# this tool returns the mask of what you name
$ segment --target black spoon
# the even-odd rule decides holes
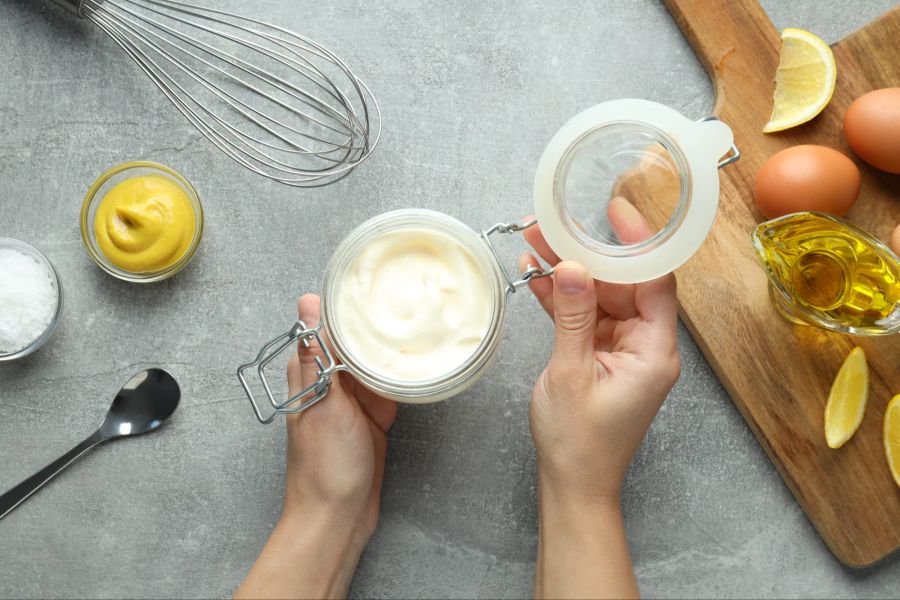
[[[0,496],[0,520],[4,517],[59,473],[95,446],[112,439],[143,434],[155,430],[176,410],[180,397],[180,389],[174,378],[162,369],[148,369],[133,376],[123,387],[115,397],[104,421],[94,433],[67,453],[37,473]]]

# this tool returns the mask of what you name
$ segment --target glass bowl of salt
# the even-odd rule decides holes
[[[49,340],[57,326],[63,309],[63,294],[58,274],[48,259],[35,248],[23,242],[8,238],[0,238],[0,362],[15,360],[35,352]]]

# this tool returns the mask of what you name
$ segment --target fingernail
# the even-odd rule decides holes
[[[587,278],[585,273],[581,270],[568,268],[558,269],[555,274],[558,287],[563,294],[570,295],[574,295],[580,293],[585,290],[587,283]]]
[[[623,197],[614,197],[610,204],[615,204],[614,209],[618,211],[619,218],[623,220],[625,225],[630,226],[636,226],[641,224],[643,217],[634,205],[625,198]]]
[[[530,257],[524,254],[520,259],[519,264],[519,272],[522,273],[526,271],[530,267],[534,265]]]

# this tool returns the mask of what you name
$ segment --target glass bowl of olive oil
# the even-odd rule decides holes
[[[752,236],[753,245],[769,279],[771,295],[776,306],[783,316],[795,323],[818,326],[829,330],[856,335],[886,335],[900,332],[900,259],[881,241],[841,218],[819,212],[805,212],[787,215],[759,224]]]

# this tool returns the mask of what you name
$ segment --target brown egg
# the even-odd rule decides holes
[[[890,240],[889,245],[893,252],[900,257],[900,224],[893,231]]]
[[[819,211],[843,217],[852,206],[860,193],[861,179],[858,168],[848,157],[833,149],[816,145],[800,145],[785,149],[771,156],[763,165],[757,174],[755,184],[755,201],[762,214],[769,219],[796,212]]]
[[[844,118],[844,132],[851,147],[864,161],[877,168],[891,173],[900,174],[900,88],[885,88],[867,93],[853,102],[848,109]]]

